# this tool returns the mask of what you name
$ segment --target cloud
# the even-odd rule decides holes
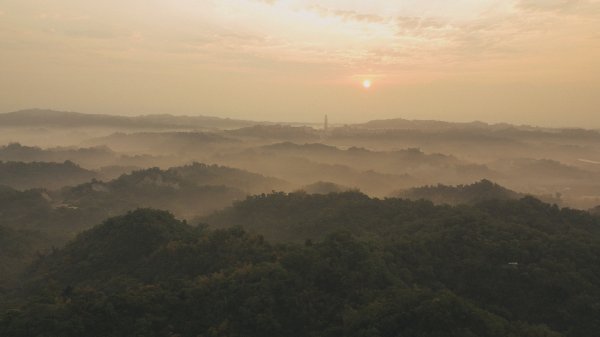
[[[600,2],[593,0],[517,0],[517,8],[525,11],[536,12],[544,12],[567,13],[572,14],[576,13],[581,14],[590,14],[594,12],[597,13],[600,8]]]
[[[536,10],[549,11],[561,11],[570,9],[579,5],[584,1],[574,0],[519,0],[517,7],[527,10],[531,10],[538,11]]]
[[[453,28],[449,21],[437,18],[425,17],[412,17],[400,16],[395,19],[396,24],[398,29],[397,34],[400,36],[431,37],[435,38],[441,36],[446,35],[447,31]]]
[[[218,49],[236,50],[241,51],[246,50],[249,48],[263,48],[274,44],[274,42],[265,36],[240,32],[225,30],[227,31],[221,31],[198,35],[193,38],[186,41],[187,46],[195,50]]]
[[[44,12],[37,15],[40,20],[71,22],[83,21],[87,21],[91,18],[87,15],[75,14],[70,14],[51,12]]]
[[[80,29],[69,29],[64,31],[64,34],[71,37],[78,38],[102,39],[112,39],[124,36],[120,34],[118,32],[109,30],[101,29],[89,29],[84,28]]]
[[[319,5],[315,5],[308,8],[315,12],[324,17],[335,17],[340,19],[344,21],[352,21],[370,23],[384,23],[390,21],[391,18],[375,14],[361,13],[353,10],[331,9]]]
[[[445,69],[449,67],[469,66],[475,62],[497,61],[516,62],[531,56],[563,49],[563,42],[568,41],[582,49],[587,48],[587,38],[596,46],[598,39],[597,30],[591,29],[593,20],[580,20],[570,13],[598,5],[598,0],[482,0],[476,4],[470,1],[451,4],[433,1],[410,1],[407,5],[381,0],[357,2],[302,0],[236,0],[206,1],[187,0],[167,5],[154,4],[140,8],[134,6],[115,14],[112,7],[100,3],[92,10],[84,5],[65,8],[31,8],[32,16],[42,12],[30,28],[53,32],[57,42],[61,42],[61,36],[74,39],[65,45],[84,44],[89,50],[109,48],[114,45],[123,50],[130,41],[138,42],[136,48],[150,55],[167,54],[171,56],[192,57],[232,63],[241,61],[244,57],[275,62],[295,62],[309,64],[333,64],[362,71],[366,69],[420,67],[431,69]]]
[[[256,1],[268,4],[269,5],[273,5],[279,0],[256,0]]]

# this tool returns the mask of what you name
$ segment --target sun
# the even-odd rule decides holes
[[[363,79],[362,86],[366,89],[367,89],[371,88],[372,84],[372,81],[369,79],[365,79],[364,81]]]

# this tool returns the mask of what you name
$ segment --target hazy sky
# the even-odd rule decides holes
[[[0,112],[35,107],[98,113],[127,114],[198,114],[262,120],[297,121],[320,121],[326,112],[333,123],[389,118],[502,121],[531,124],[600,127],[600,0],[366,0],[362,1],[314,0],[0,0]],[[364,79],[373,81],[370,90],[361,86]]]

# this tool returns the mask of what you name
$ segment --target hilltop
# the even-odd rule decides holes
[[[82,168],[69,160],[62,163],[46,162],[6,162],[0,161],[0,185],[4,185],[23,190],[35,188],[58,189],[67,186],[80,184],[97,177],[97,173]]]
[[[513,200],[522,198],[524,195],[508,189],[485,179],[472,184],[466,185],[449,186],[441,184],[430,186],[416,187],[394,193],[394,197],[404,198],[414,200],[424,199],[429,200],[437,204],[448,204],[452,205],[465,204],[474,204],[488,200]]]

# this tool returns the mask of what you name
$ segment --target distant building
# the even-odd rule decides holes
[[[328,130],[328,117],[329,116],[325,115],[324,122],[324,129],[323,127],[324,132],[327,132]]]

